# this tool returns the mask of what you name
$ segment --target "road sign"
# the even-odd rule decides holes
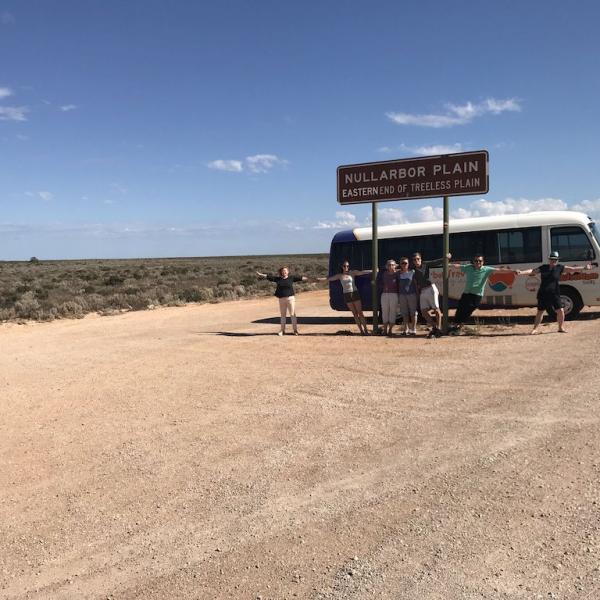
[[[444,155],[341,166],[337,170],[337,196],[339,204],[350,204],[385,201],[417,199],[478,194],[485,194],[489,191],[488,152],[484,150]]]

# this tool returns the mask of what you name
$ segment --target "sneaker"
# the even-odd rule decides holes
[[[281,331],[276,335],[281,336],[285,335],[283,334],[285,333]]]
[[[298,336],[300,335],[298,331],[299,330],[294,330],[293,335]]]
[[[438,336],[435,331],[435,330],[432,329],[428,334],[426,337],[428,338],[426,339],[436,339]]]
[[[443,336],[443,332],[439,329],[437,327],[432,330],[433,335],[437,338],[441,337]]]
[[[407,331],[409,332],[406,332],[406,336],[411,337],[416,337],[416,332],[411,331]]]

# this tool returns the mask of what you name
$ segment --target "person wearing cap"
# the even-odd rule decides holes
[[[450,333],[455,335],[459,333],[463,324],[480,305],[483,297],[485,287],[490,275],[495,271],[506,270],[513,270],[508,267],[496,267],[484,266],[484,258],[482,254],[478,254],[473,257],[471,264],[450,263],[449,267],[455,269],[460,269],[466,276],[466,281],[464,291],[459,301],[454,318],[454,324],[449,330]]]
[[[531,332],[532,335],[539,333],[538,328],[541,323],[543,316],[545,310],[547,313],[556,312],[559,332],[566,333],[564,326],[565,317],[563,305],[560,293],[560,279],[564,271],[570,273],[593,268],[590,262],[585,267],[575,266],[567,266],[559,264],[559,253],[553,250],[548,257],[548,263],[540,266],[536,268],[523,271],[516,270],[517,275],[541,275],[541,282],[537,294],[537,311],[534,322],[534,326]]]

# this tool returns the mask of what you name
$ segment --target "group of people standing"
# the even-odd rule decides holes
[[[440,266],[444,259],[424,261],[420,253],[416,251],[411,258],[403,257],[397,262],[393,259],[387,260],[385,268],[378,273],[377,286],[380,297],[382,334],[392,337],[398,313],[402,315],[401,336],[416,337],[416,327],[419,311],[429,327],[428,339],[442,336],[442,314],[439,304],[439,290],[430,278],[430,268]],[[565,316],[560,293],[559,281],[563,272],[576,272],[593,267],[590,262],[584,267],[559,265],[559,252],[551,252],[547,263],[525,271],[511,269],[507,267],[485,267],[483,255],[475,255],[469,264],[449,263],[449,268],[462,271],[465,275],[465,287],[457,306],[452,325],[447,329],[450,336],[459,334],[463,325],[481,303],[489,276],[496,271],[511,271],[516,275],[540,275],[541,283],[537,293],[537,308],[532,335],[537,333],[545,311],[557,314],[558,332],[565,333],[564,322]],[[345,301],[362,335],[368,335],[367,324],[363,312],[361,300],[355,278],[371,274],[373,270],[352,270],[349,261],[342,261],[340,272],[329,277],[314,278],[318,281],[339,281],[342,286]],[[275,295],[279,300],[281,320],[280,336],[285,334],[287,315],[290,315],[294,334],[299,335],[295,307],[294,282],[308,281],[307,276],[291,276],[288,267],[281,267],[276,276],[257,272],[257,276],[276,283]]]

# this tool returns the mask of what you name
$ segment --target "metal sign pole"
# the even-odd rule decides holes
[[[443,202],[443,295],[442,299],[443,323],[442,328],[444,334],[447,334],[449,325],[448,312],[449,278],[449,261],[448,257],[449,249],[449,197],[444,195]]]
[[[372,202],[372,276],[371,280],[372,292],[372,320],[373,332],[375,335],[378,331],[378,295],[377,284],[378,262],[378,240],[377,231],[378,227],[377,222],[377,202]]]

